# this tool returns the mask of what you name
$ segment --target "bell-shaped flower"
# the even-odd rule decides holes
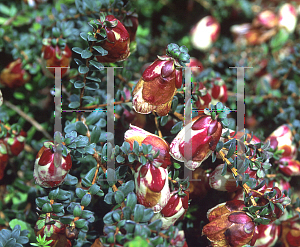
[[[159,155],[155,158],[151,164],[157,167],[161,167],[166,168],[171,164],[169,150],[170,150],[169,145],[166,141],[158,136],[153,134],[138,127],[131,124],[129,130],[126,131],[124,137],[125,141],[129,143],[132,150],[133,148],[134,141],[137,141],[140,146],[143,144],[148,145],[152,145],[152,152],[156,154],[159,150]]]
[[[158,219],[161,219],[162,223],[162,229],[167,229],[172,225],[180,218],[182,217],[188,208],[188,202],[189,196],[187,192],[182,192],[175,191],[171,193],[171,196],[167,204],[161,211],[157,213],[152,217],[151,222],[152,222]],[[181,193],[181,195],[177,194]]]
[[[42,53],[42,68],[44,73],[46,77],[53,78],[54,78],[55,74],[55,68],[52,67],[62,67],[61,70],[61,75],[62,77],[68,74],[69,70],[69,65],[70,67],[72,53],[67,44],[66,46],[66,43],[63,49],[60,45],[60,41],[56,41],[54,45],[53,42],[51,38],[48,38],[43,40]]]
[[[213,246],[222,246],[241,247],[244,245],[249,244],[252,239],[254,232],[255,228],[255,224],[252,219],[252,218],[247,215],[246,212],[242,211],[245,206],[243,201],[237,200],[233,200],[218,205],[208,211],[207,215],[209,223],[203,227],[202,234],[207,236],[207,238],[211,241]]]
[[[253,26],[258,26],[258,27],[262,26],[269,29],[274,28],[278,23],[278,19],[276,15],[273,11],[269,10],[265,10],[261,12],[260,12],[253,21]]]
[[[300,161],[288,158],[289,157],[284,157],[279,160],[279,170],[283,173],[288,176],[300,176]]]
[[[6,144],[8,150],[8,154],[11,156],[16,156],[24,149],[25,143],[25,138],[27,137],[27,133],[25,131],[21,130],[20,133],[16,134],[13,133],[11,134],[8,133],[4,141]]]
[[[173,97],[179,87],[180,89],[182,82],[182,70],[180,67],[185,65],[185,62],[189,61],[189,56],[187,53],[187,48],[183,46],[179,48],[176,44],[170,44],[167,48],[167,54],[163,56],[160,56],[144,71],[133,92],[133,99],[132,101],[134,110],[139,113],[146,114],[151,113],[152,111],[156,112],[160,116],[164,116],[168,114],[170,110]]]
[[[178,232],[175,238],[176,239],[171,239],[170,242],[171,245],[177,247],[188,247],[187,242],[186,244],[184,232],[185,231],[181,230],[179,231]]]
[[[216,19],[211,16],[207,16],[203,18],[192,28],[191,33],[191,41],[194,48],[203,51],[208,50],[212,45],[218,38],[220,31],[220,25]]]
[[[255,246],[258,247],[271,247],[275,245],[279,237],[281,228],[280,225],[277,225],[273,223],[270,224],[266,225],[264,225],[262,224],[257,226],[257,232],[254,234],[253,239],[255,239]]]
[[[210,187],[216,190],[221,191],[225,191],[232,192],[238,190],[239,186],[237,186],[236,181],[237,180],[233,177],[232,173],[228,167],[225,175],[222,175],[223,167],[224,169],[224,164],[219,164],[215,169],[210,175],[209,178],[209,183]]]
[[[287,247],[296,247],[300,245],[300,225],[299,221],[295,220],[296,221],[288,220],[287,220],[282,222],[281,227],[282,227],[280,239],[282,246]]]
[[[211,104],[215,105],[216,104],[219,102],[225,103],[226,102],[228,97],[227,92],[227,88],[223,79],[219,77],[218,77],[211,81],[212,87],[209,91],[211,96],[212,96]]]
[[[191,123],[185,126],[177,135],[170,145],[170,153],[173,158],[177,160],[182,162],[187,161],[186,165],[188,169],[193,170],[200,166],[202,162],[208,158],[215,149],[217,144],[220,139],[222,131],[222,127],[221,123],[217,120],[213,120],[209,115],[201,114],[196,117],[192,119]],[[191,150],[191,160],[187,160],[185,157],[185,150]],[[189,137],[188,139],[185,137]]]
[[[10,63],[1,71],[0,78],[0,83],[10,88],[14,89],[22,86],[27,82],[30,80],[30,76],[22,67],[22,61],[20,58]]]
[[[291,159],[295,159],[297,156],[297,150],[296,146],[293,142],[293,137],[292,132],[288,126],[286,125],[282,125],[276,129],[266,140],[266,141],[270,140],[270,147],[275,150],[277,147],[279,151],[280,150],[284,150],[283,154],[282,152],[282,157],[288,157]]]
[[[295,8],[292,4],[286,3],[282,5],[279,10],[279,25],[280,27],[284,27],[289,33],[293,33],[296,27],[297,21],[297,13]]]
[[[69,172],[72,166],[72,162],[70,154],[65,155],[57,153],[56,154],[54,144],[50,142],[46,142],[42,148],[39,151],[36,157],[34,168],[34,173],[33,175],[35,179],[36,184],[46,188],[51,188],[59,186],[62,183]]]
[[[157,167],[152,164],[148,162],[144,165],[138,164],[135,169],[134,177],[135,181],[135,188],[138,202],[148,208],[152,208],[155,213],[161,211],[167,204],[170,197],[170,193],[168,177],[168,173],[167,169],[161,167]]]
[[[98,19],[98,22],[102,24],[101,28],[95,30],[97,37],[103,39],[104,32],[106,35],[106,39],[102,42],[98,44],[108,52],[104,56],[96,56],[97,60],[102,63],[106,63],[113,62],[123,61],[129,57],[130,53],[130,37],[128,32],[124,26],[115,16],[111,15],[107,15],[104,20]]]

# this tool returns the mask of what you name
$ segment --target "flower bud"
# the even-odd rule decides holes
[[[203,51],[209,49],[212,45],[217,39],[219,35],[220,31],[220,25],[216,19],[211,16],[207,16],[203,18],[192,28],[191,33],[191,41],[194,48]]]
[[[107,15],[103,23],[99,18],[98,20],[102,25],[102,27],[106,32],[107,35],[106,40],[99,44],[108,52],[105,56],[96,56],[97,60],[102,63],[110,63],[114,62],[123,61],[129,57],[130,53],[130,47],[129,49],[130,40],[129,33],[121,22],[116,18],[112,15]],[[94,30],[99,37],[102,29],[97,29],[99,30]],[[106,24],[108,21],[109,25]]]
[[[192,160],[188,160],[186,165],[188,169],[193,170],[201,165],[202,162],[208,158],[215,149],[218,142],[221,136],[222,131],[222,127],[221,123],[216,120],[213,120],[209,115],[201,114],[196,117],[192,119],[191,123],[185,126],[177,135],[170,145],[170,153],[173,158],[179,161],[183,162],[187,159],[184,157],[185,153],[185,149],[191,149]],[[190,132],[188,136],[192,137],[186,143],[186,134],[188,131]]]
[[[34,176],[36,184],[46,188],[51,188],[59,186],[64,180],[64,179],[69,172],[72,166],[72,161],[69,153],[65,158],[61,153],[61,164],[56,164],[55,160],[55,156],[60,154],[54,152],[54,144],[49,143],[44,143],[44,145],[39,151],[36,157],[34,168]]]
[[[17,135],[11,134],[13,135],[8,134],[4,141],[5,142],[8,149],[8,154],[11,156],[15,156],[19,155],[20,152],[24,149],[25,143],[25,137],[27,137],[27,133],[23,130]]]
[[[293,138],[292,133],[290,129],[287,125],[282,125],[276,129],[266,140],[266,141],[270,140],[270,147],[275,150],[277,147],[279,151],[280,150],[284,150],[284,153],[282,153],[282,157],[288,157],[291,159],[295,159],[297,156],[297,150],[296,146],[293,142]]]
[[[286,3],[282,5],[279,10],[279,25],[280,27],[284,27],[289,33],[293,33],[296,27],[297,19],[297,15],[296,10],[294,6],[288,3]]]
[[[0,75],[0,83],[10,88],[14,89],[22,86],[30,80],[30,75],[23,69],[22,68],[22,61],[20,58],[8,64],[2,71]]]
[[[62,77],[66,75],[69,71],[69,65],[70,67],[72,53],[68,46],[66,44],[64,49],[62,51],[62,48],[58,45],[59,41],[54,45],[51,38],[48,38],[43,40],[42,53],[42,68],[44,73],[46,77],[53,78],[55,77],[55,68],[46,68],[49,67],[63,67],[65,68],[61,68],[61,75]]]
[[[253,234],[255,235],[252,237],[256,239],[255,244],[256,247],[271,247],[275,245],[279,237],[281,228],[280,226],[273,223],[270,224],[266,225],[264,225],[262,224],[257,226],[257,233]]]
[[[211,104],[215,105],[219,102],[225,103],[226,102],[228,97],[227,92],[227,88],[223,79],[218,77],[211,81],[212,86],[211,90],[209,90],[212,97]]]
[[[292,159],[291,159],[288,157],[284,157],[279,160],[279,168],[281,172],[288,176],[300,176],[300,161]]]
[[[241,247],[249,243],[253,236],[255,228],[255,224],[249,216],[242,210],[245,206],[243,201],[237,200],[233,200],[218,205],[208,211],[207,216],[210,223],[209,223],[203,227],[202,235],[206,235],[208,239],[212,242],[213,246],[224,246]]]
[[[134,141],[137,141],[140,146],[143,144],[148,145],[152,145],[152,151],[151,151],[153,154],[158,152],[159,150],[159,155],[155,158],[151,164],[157,167],[161,167],[166,168],[171,164],[169,150],[169,144],[163,139],[153,134],[131,124],[129,130],[126,131],[124,137],[125,141],[129,143],[132,150],[133,148]]]
[[[274,12],[270,10],[265,10],[261,12],[260,12],[253,21],[253,25],[256,26],[261,26],[265,27],[269,29],[274,28],[278,23],[278,19]]]
[[[154,110],[159,116],[163,116],[168,114],[170,110],[173,98],[178,88],[180,88],[182,83],[182,70],[175,67],[176,60],[172,57],[165,55],[166,56],[161,56],[152,63],[143,73],[133,92],[133,99],[132,101],[134,110],[139,113],[146,114],[150,113]]]
[[[157,213],[152,217],[151,222],[152,222],[158,219],[161,219],[162,223],[162,229],[167,229],[176,222],[179,218],[183,216],[185,212],[188,208],[188,202],[189,196],[187,192],[182,193],[186,195],[180,196],[178,195],[178,191],[176,191],[171,193],[171,197],[166,205],[161,211]]]
[[[170,197],[170,193],[168,177],[168,170],[161,167],[158,168],[150,163],[146,163],[145,165],[138,164],[136,168],[134,176],[135,180],[135,186],[137,198],[138,202],[148,208],[152,208],[155,213],[161,211],[163,207],[165,207]]]
[[[236,180],[233,176],[232,173],[228,167],[226,173],[223,177],[222,173],[224,166],[224,164],[221,164],[217,166],[213,172],[209,177],[209,183],[210,187],[216,190],[221,191],[226,191],[231,192],[235,191],[240,187],[236,185]]]
[[[0,180],[4,177],[4,173],[6,166],[8,162],[9,157],[8,153],[7,148],[3,140],[1,138],[0,141]]]

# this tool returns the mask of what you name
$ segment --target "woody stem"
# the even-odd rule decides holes
[[[219,154],[223,160],[228,166],[231,170],[235,177],[236,177],[240,180],[242,181],[242,176],[238,173],[236,168],[233,167],[231,163],[225,156],[224,152],[221,150],[220,149]],[[251,189],[245,182],[243,185],[243,189],[245,190],[246,194],[250,194],[251,190]],[[257,206],[257,203],[255,201],[253,196],[251,194],[250,198],[251,202],[252,202],[253,206]]]

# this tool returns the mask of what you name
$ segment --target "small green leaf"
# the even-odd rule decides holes
[[[73,47],[72,50],[76,53],[80,54],[80,56],[83,50],[81,48],[77,47]]]
[[[81,228],[83,228],[86,222],[86,220],[84,219],[80,219],[76,221],[75,222],[75,226],[80,229]]]
[[[91,52],[87,49],[83,50],[81,53],[81,57],[84,59],[91,58],[89,57],[93,56],[93,53]]]
[[[143,218],[144,214],[144,209],[146,208],[142,205],[138,204],[136,204],[134,210],[134,221],[137,222],[141,222]]]
[[[81,205],[85,207],[86,207],[90,204],[91,200],[91,194],[88,193],[84,195],[81,201]]]
[[[79,107],[80,106],[80,102],[78,101],[74,101],[76,102],[71,102],[68,106],[69,108],[74,109]]]
[[[183,122],[181,121],[177,123],[172,127],[172,128],[170,132],[173,134],[174,134],[178,133],[181,129],[183,125]]]
[[[81,74],[85,74],[89,72],[89,68],[85,65],[80,65],[78,69],[78,72]]]

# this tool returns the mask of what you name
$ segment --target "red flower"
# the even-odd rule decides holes
[[[209,177],[209,183],[210,187],[216,190],[221,191],[225,191],[232,192],[238,190],[239,188],[236,183],[236,179],[233,177],[232,173],[228,167],[226,173],[223,177],[222,173],[224,165],[225,164],[219,164],[211,174]]]
[[[22,130],[18,135],[12,135],[12,136],[8,134],[4,141],[6,143],[8,150],[8,154],[11,156],[16,156],[24,149],[25,143],[25,137],[27,137],[27,133],[26,132]]]
[[[5,169],[8,162],[9,156],[7,150],[7,148],[3,140],[0,139],[0,181],[3,178]]]
[[[196,49],[201,50],[208,50],[217,39],[219,35],[220,31],[220,25],[214,17],[210,16],[207,16],[203,18],[192,28],[191,33],[191,38],[192,44]]]
[[[193,170],[201,165],[202,162],[208,158],[215,149],[218,142],[221,136],[222,131],[222,127],[221,123],[216,120],[214,120],[209,116],[204,114],[200,114],[200,115],[192,119],[192,122],[184,127],[177,135],[170,145],[170,153],[173,158],[179,161],[183,162],[187,159],[184,156],[184,150],[187,148],[191,150],[192,160],[188,160],[187,164],[187,168]],[[186,142],[185,138],[187,131],[191,131],[191,138]]]
[[[61,165],[57,166],[54,161],[55,152],[54,151],[54,144],[47,142],[49,143],[44,143],[44,145],[39,151],[36,157],[34,168],[34,174],[35,182],[39,185],[46,188],[51,188],[59,186],[64,180],[64,179],[69,172],[72,166],[72,161],[69,153],[65,158],[62,154],[61,161]]]
[[[279,160],[279,168],[281,172],[288,176],[299,176],[300,174],[300,161],[291,159],[288,157],[284,157]]]
[[[270,10],[265,10],[261,12],[260,12],[253,21],[253,25],[256,26],[261,26],[265,27],[269,29],[273,28],[278,25],[278,19],[274,12]]]
[[[210,222],[206,225],[203,228],[202,234],[207,236],[207,238],[211,241],[213,246],[222,246],[241,247],[246,244],[250,242],[253,236],[255,228],[255,224],[249,216],[242,210],[245,206],[243,201],[237,200],[233,200],[218,205],[208,211],[207,215]]]
[[[129,57],[130,53],[130,47],[129,49],[130,40],[128,32],[121,22],[112,15],[108,15],[105,17],[105,21],[97,20],[102,24],[102,28],[96,30],[96,34],[100,35],[101,29],[105,29],[107,37],[101,45],[108,53],[104,56],[96,56],[97,60],[102,63],[105,63],[122,61]]]
[[[152,222],[158,219],[161,219],[162,223],[162,229],[167,229],[172,225],[181,217],[182,217],[188,208],[188,201],[189,197],[188,192],[184,192],[185,195],[180,196],[178,195],[178,191],[175,191],[171,193],[171,197],[166,205],[161,211],[157,213],[152,217],[151,222]]]
[[[22,62],[20,58],[8,64],[2,71],[0,75],[0,83],[10,88],[12,88],[14,89],[22,86],[27,82],[30,80],[30,75],[23,69],[22,68]]]
[[[287,220],[287,221],[282,222],[281,227],[282,225],[282,230],[280,240],[283,244],[284,247],[299,247],[300,245],[300,226],[299,222],[295,221],[291,221]]]
[[[211,81],[212,87],[210,91],[211,97],[212,95],[212,99],[211,103],[214,105],[216,105],[218,101],[219,102],[225,103],[226,102],[228,97],[227,92],[227,88],[225,84],[224,80],[218,77]]]
[[[167,204],[170,197],[170,193],[168,177],[168,170],[161,167],[157,168],[157,167],[150,163],[146,163],[145,165],[138,164],[135,170],[136,171],[134,176],[135,180],[135,186],[137,198],[138,202],[148,208],[152,208],[154,212],[158,212],[162,210],[163,207]]]
[[[279,26],[285,28],[288,32],[289,33],[293,33],[296,27],[297,21],[297,12],[295,8],[292,4],[286,3],[284,4],[283,4],[279,10]]]
[[[64,50],[60,50],[62,49],[57,45],[59,44],[53,45],[52,43],[52,39],[48,38],[50,39],[44,39],[43,41],[42,54],[42,65],[45,66],[41,68],[43,69],[45,76],[46,76],[50,78],[54,78],[55,74],[55,68],[45,68],[48,67],[69,67],[70,65],[72,53],[68,46],[66,44]],[[62,68],[61,71],[61,77],[65,76],[68,72],[70,68]]]
[[[293,142],[293,137],[292,133],[290,129],[287,125],[282,125],[279,127],[274,131],[272,133],[266,140],[266,141],[270,140],[270,147],[275,150],[277,147],[279,151],[280,150],[284,150],[283,154],[282,152],[282,157],[288,157],[291,159],[295,159],[297,156],[297,150],[296,146]]]
[[[254,234],[253,239],[255,239],[255,246],[258,247],[271,247],[275,245],[279,237],[281,228],[280,225],[277,225],[273,223],[266,225],[262,225],[262,224],[257,226],[257,232]]]
[[[143,73],[133,92],[133,99],[132,101],[134,110],[145,115],[154,111],[161,116],[167,115],[171,107],[173,96],[175,95],[177,88],[180,88],[182,83],[182,70],[178,67],[183,65],[190,58],[185,47],[179,47],[175,44],[169,44],[167,50],[167,55],[159,56]]]

